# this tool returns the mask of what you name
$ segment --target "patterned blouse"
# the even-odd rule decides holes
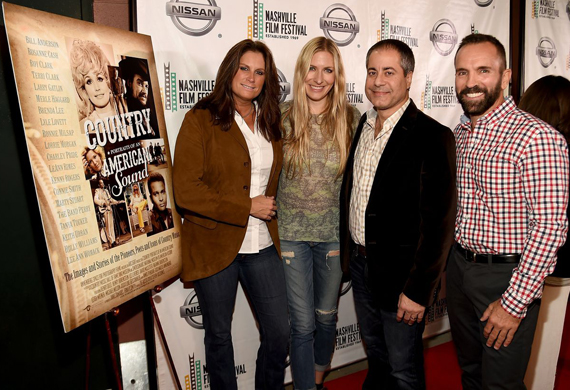
[[[324,114],[312,115],[311,122],[309,154],[308,152],[309,163],[301,167],[294,178],[288,178],[285,163],[280,178],[277,199],[279,232],[281,240],[317,242],[339,242],[339,199],[342,177],[336,178],[337,173],[340,162],[340,155],[337,147],[333,144],[332,135],[321,129],[320,125]],[[354,116],[351,130],[353,134],[361,116],[357,108],[351,107]],[[290,123],[287,119],[284,123],[284,130],[286,134],[292,130]],[[291,104],[290,100],[281,105],[282,114],[288,109]],[[284,145],[284,162],[288,157],[288,147]]]

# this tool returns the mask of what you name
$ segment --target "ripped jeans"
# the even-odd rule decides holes
[[[281,247],[287,287],[287,293],[291,324],[291,343],[290,356],[294,388],[300,390],[315,389],[315,371],[325,371],[329,368],[334,349],[336,329],[337,305],[342,274],[338,242],[310,242],[281,240]]]

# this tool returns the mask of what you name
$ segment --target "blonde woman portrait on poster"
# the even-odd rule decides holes
[[[139,183],[134,183],[132,186],[132,193],[129,207],[132,213],[137,216],[138,222],[138,227],[141,233],[146,233],[145,227],[145,223],[143,217],[143,212],[146,208],[147,204],[147,201],[141,192],[140,189]]]
[[[286,289],[280,252],[275,200],[279,175],[282,165],[282,148],[280,123],[278,74],[271,51],[261,41],[243,40],[230,49],[219,67],[213,92],[199,102],[185,116],[176,141],[173,174],[175,201],[184,218],[182,229],[182,282],[192,281],[200,305],[205,333],[205,355],[212,390],[237,390],[234,355],[231,331],[238,281],[249,299],[260,333],[260,340],[255,369],[255,389],[283,389],[289,333]]]
[[[302,48],[295,66],[293,100],[281,104],[284,145],[284,167],[280,177],[277,201],[279,216],[278,220],[291,323],[291,340],[290,357],[295,390],[322,389],[324,374],[330,367],[335,341],[338,299],[342,275],[339,242],[339,197],[342,178],[354,130],[360,118],[360,112],[348,103],[345,89],[346,81],[341,55],[337,46],[332,40],[320,36],[311,40]]]
[[[95,149],[91,149],[86,145],[82,150],[81,154],[85,177],[86,179],[91,180],[96,180],[101,178],[105,178],[105,151],[101,146],[97,146]]]
[[[102,50],[96,43],[89,41],[77,39],[73,41],[70,52],[70,61],[72,72],[73,81],[79,98],[78,106],[81,130],[83,131],[85,122],[89,120],[94,123],[99,119],[104,119],[118,114],[112,92],[108,70],[109,62]],[[95,132],[94,128],[89,132]],[[102,131],[105,129],[98,129]]]

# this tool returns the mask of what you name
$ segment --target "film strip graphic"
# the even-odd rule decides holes
[[[185,375],[185,390],[202,390],[202,377],[201,360],[195,360],[194,355],[189,355],[189,363],[190,375]]]
[[[252,26],[253,34],[253,38],[260,39],[260,40],[264,39],[263,22],[263,16],[264,4],[259,2],[258,0],[253,0],[253,15],[252,19],[253,24]],[[249,19],[248,21],[248,30],[249,28]]]
[[[164,65],[164,73],[165,81],[164,83],[165,87],[164,96],[164,100],[165,110],[170,111],[177,111],[176,88],[176,73],[170,71],[170,63]]]
[[[426,109],[430,109],[432,108],[431,103],[431,94],[432,82],[433,81],[429,80],[429,76],[426,75],[426,79],[425,88],[421,95],[421,99],[423,108]]]
[[[381,29],[377,31],[377,41],[383,40],[389,38],[389,20],[385,15],[385,11],[381,11]]]
[[[252,16],[248,16],[247,21],[248,19],[247,37],[247,39],[253,39],[253,35],[252,26],[253,22],[251,21],[253,20]]]
[[[540,1],[538,0],[536,0],[532,2],[531,13],[531,17],[533,18],[537,18],[539,17],[539,13]]]

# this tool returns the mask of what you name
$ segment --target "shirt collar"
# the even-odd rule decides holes
[[[477,121],[477,125],[483,124],[484,125],[491,122],[495,122],[500,120],[504,117],[511,112],[516,109],[516,106],[512,97],[513,96],[507,96],[502,104],[482,117]],[[460,125],[465,128],[470,129],[471,127],[471,121],[469,117],[464,114],[462,114],[460,118]]]
[[[408,98],[406,102],[395,112],[389,117],[385,120],[383,130],[384,131],[380,131],[379,136],[386,131],[392,130],[396,125],[402,117],[404,113],[408,107],[412,99]],[[369,126],[374,130],[377,117],[377,112],[374,107],[373,107],[366,112],[367,118],[366,122],[368,126]]]

